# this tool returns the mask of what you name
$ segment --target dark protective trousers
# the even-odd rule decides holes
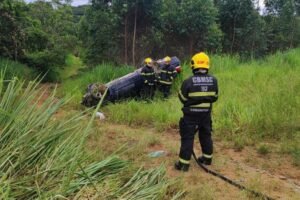
[[[182,159],[188,161],[191,159],[192,151],[193,151],[194,137],[197,131],[198,131],[199,140],[201,145],[202,153],[208,155],[212,155],[213,151],[213,144],[211,136],[211,129],[212,131],[211,122],[211,114],[209,113],[203,113],[202,116],[197,119],[192,119],[185,117],[181,118],[179,122],[181,140],[181,144],[179,156]]]
[[[144,84],[144,85],[141,92],[141,97],[146,100],[149,99],[151,99],[151,101],[154,97],[156,87],[157,86],[153,85]]]
[[[161,84],[159,89],[161,89],[159,90],[163,93],[163,97],[165,98],[168,98],[170,94],[171,85]]]

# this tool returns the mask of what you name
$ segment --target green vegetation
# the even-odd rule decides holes
[[[270,147],[268,145],[264,144],[260,144],[257,149],[257,152],[262,155],[266,155],[266,154],[270,153]]]
[[[73,56],[75,55],[69,54],[66,58],[64,67],[57,70],[57,71],[59,75],[59,80],[65,80],[74,76],[78,75],[80,70],[84,69],[85,67],[83,63],[80,59],[80,58]]]
[[[128,167],[128,162],[122,160],[116,156],[110,156],[101,161],[95,161],[85,156],[84,145],[86,139],[90,132],[94,117],[87,123],[85,113],[77,112],[69,112],[69,115],[59,116],[55,114],[61,106],[66,103],[66,99],[56,100],[55,93],[51,94],[46,100],[42,99],[44,94],[42,88],[38,89],[39,82],[31,82],[27,85],[15,78],[7,84],[4,84],[3,74],[0,78],[0,150],[1,171],[0,194],[1,199],[42,199],[63,198],[76,195],[80,199],[82,190],[90,187],[95,189],[88,194],[96,197],[102,189],[101,185],[104,180],[115,180],[119,187],[111,188],[107,195],[113,197],[109,199],[129,198],[136,199],[140,198],[147,199],[162,199],[167,192],[167,188],[174,183],[165,179],[165,170],[162,166],[158,168],[147,170],[139,169],[135,174],[118,176],[124,169]],[[180,195],[175,192],[173,196]]]
[[[30,68],[27,66],[18,62],[12,61],[8,59],[0,58],[0,71],[4,72],[5,70],[5,79],[11,79],[12,77],[16,77],[28,80],[33,80],[38,74],[31,68]]]
[[[224,53],[241,56],[243,58],[261,58],[270,53],[294,48],[300,45],[300,32],[299,3],[295,0],[266,0],[263,15],[259,9],[256,1],[250,0],[239,1],[207,0],[187,0],[183,1],[163,0],[144,1],[140,0],[115,1],[92,0],[91,4],[75,8],[70,5],[71,1],[67,0],[54,0],[50,1],[38,0],[27,4],[22,0],[3,0],[0,4],[0,56],[25,63],[42,73],[48,72],[44,80],[49,81],[57,81],[70,75],[65,69],[65,62],[70,54],[74,55],[82,60],[87,64],[96,65],[103,62],[123,63],[137,66],[142,59],[149,56],[158,59],[167,55],[171,56],[175,55],[181,58],[189,57],[196,52],[203,51],[214,53]],[[60,77],[62,72],[67,74]]]
[[[280,141],[284,143],[294,139],[295,148],[281,151],[290,153],[299,151],[300,142],[297,136],[299,128],[299,118],[300,102],[298,97],[300,81],[299,76],[300,72],[299,61],[300,49],[296,49],[285,53],[277,53],[268,57],[263,60],[253,60],[249,62],[241,62],[238,57],[222,56],[212,56],[212,73],[219,79],[220,95],[219,101],[215,104],[213,112],[215,136],[224,138],[233,142],[236,149],[240,150],[246,145],[252,145],[255,141],[267,139],[273,141]],[[175,90],[172,95],[166,102],[162,100],[157,96],[153,102],[149,103],[141,101],[129,100],[114,104],[104,107],[102,111],[107,114],[109,121],[117,123],[121,123],[133,126],[154,126],[159,130],[164,130],[170,128],[176,128],[181,114],[181,104],[178,99]],[[128,72],[126,68],[115,68],[114,71],[112,66],[106,65],[105,68],[100,66],[93,71],[85,74],[80,77],[65,83],[62,90],[69,91],[68,87],[76,85],[81,87],[81,91],[87,84],[97,81],[106,83],[109,78],[119,77]],[[186,64],[183,68],[183,78],[192,74],[189,68]],[[81,93],[78,98],[83,94]]]
[[[178,1],[170,0],[144,1],[140,0],[112,1],[92,0],[89,5],[75,8],[70,5],[71,0],[38,0],[28,4],[23,0],[1,0],[0,5],[0,179],[0,199],[99,199],[178,199],[183,195],[182,188],[178,181],[167,179],[166,169],[162,162],[169,166],[178,152],[177,144],[171,143],[171,137],[178,137],[168,134],[167,141],[161,141],[160,133],[167,130],[173,132],[177,131],[182,106],[177,97],[177,92],[183,80],[192,74],[188,65],[190,56],[196,52],[207,51],[211,57],[211,71],[219,80],[219,101],[213,106],[213,117],[214,137],[222,141],[237,151],[241,151],[248,145],[255,147],[259,157],[267,156],[271,157],[274,152],[284,155],[289,154],[286,160],[293,159],[294,166],[300,166],[300,78],[300,3],[295,0],[265,0],[264,14],[260,13],[255,1],[193,0]],[[167,55],[189,59],[182,65],[183,73],[178,76],[172,89],[172,96],[167,100],[162,100],[158,91],[153,102],[129,99],[105,106],[100,110],[106,115],[107,127],[102,127],[95,120],[95,112],[90,119],[91,110],[84,108],[79,104],[87,86],[92,83],[105,83],[134,71],[144,57],[161,58]],[[191,198],[216,199],[219,188],[211,188],[216,182],[208,182],[186,196]],[[145,163],[148,152],[166,146],[168,160],[157,160]],[[263,188],[263,183],[255,177],[252,182],[254,190]],[[97,140],[97,148],[90,149],[89,144],[90,140]],[[59,82],[58,88],[52,84],[41,85],[41,81]],[[185,177],[181,180],[191,180],[196,183],[199,177],[195,176],[189,179]],[[224,166],[226,158],[220,161],[218,157],[219,169]],[[116,130],[124,135],[114,136]],[[55,90],[49,93],[45,86]],[[140,167],[142,161],[146,167]],[[131,162],[139,162],[137,166]],[[120,66],[121,62],[127,66]]]
[[[111,64],[107,64],[103,63],[103,64],[97,66],[88,71],[81,73],[80,76],[75,77],[64,81],[62,88],[59,89],[60,95],[64,96],[66,95],[70,97],[71,96],[73,97],[72,101],[74,104],[78,104],[81,100],[86,88],[89,84],[98,82],[99,83],[106,83],[119,77],[127,74],[134,71],[134,68],[129,66],[117,67],[116,67]]]

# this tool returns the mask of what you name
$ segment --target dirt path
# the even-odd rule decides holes
[[[88,145],[90,149],[104,148],[108,153],[112,152],[119,146],[126,144],[133,150],[126,152],[126,158],[131,160],[139,165],[143,165],[147,167],[152,167],[157,166],[163,163],[167,166],[167,173],[170,178],[179,178],[181,183],[180,187],[187,191],[185,198],[186,199],[255,199],[245,192],[238,189],[211,175],[206,173],[196,165],[194,161],[191,162],[191,166],[189,172],[185,173],[179,172],[173,169],[173,164],[177,159],[180,139],[177,130],[171,129],[164,132],[158,132],[154,129],[150,128],[140,127],[136,128],[123,125],[112,124],[107,122],[99,122],[99,132],[101,132],[101,138],[96,135],[92,135]],[[293,166],[290,158],[282,155],[270,154],[263,156],[259,155],[252,147],[245,147],[242,151],[237,152],[223,144],[221,141],[215,141],[215,147],[214,162],[210,168],[217,171],[247,187],[266,194],[275,199],[294,199],[300,200],[300,169]],[[162,150],[166,152],[165,156],[154,158],[147,156],[149,153],[158,150]],[[200,149],[199,144],[196,140],[195,145],[196,154],[200,155]]]

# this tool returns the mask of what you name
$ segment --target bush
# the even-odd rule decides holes
[[[50,82],[59,80],[59,76],[58,72],[57,72],[59,68],[64,66],[67,55],[67,51],[66,53],[65,50],[58,48],[57,49],[49,50],[45,50],[37,52],[30,53],[26,55],[25,63],[26,63],[31,67],[32,67],[36,68],[38,72],[45,76],[44,80],[42,81],[50,81]]]
[[[32,80],[37,76],[37,72],[34,69],[30,68],[27,66],[18,62],[12,61],[8,59],[0,58],[0,71],[5,71],[5,75],[4,79],[10,79],[13,77],[18,77],[25,80]]]

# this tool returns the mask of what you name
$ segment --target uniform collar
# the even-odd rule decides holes
[[[193,74],[196,75],[204,75],[208,74],[208,70],[204,69],[195,69],[197,70],[193,70]]]

